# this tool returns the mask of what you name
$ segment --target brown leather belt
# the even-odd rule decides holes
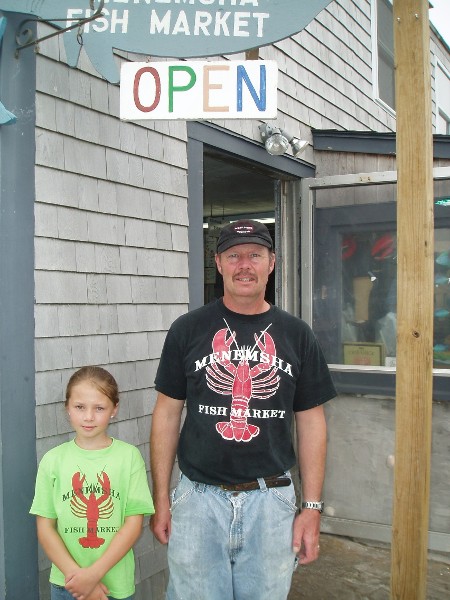
[[[261,488],[257,480],[248,482],[233,484],[221,484],[217,486],[226,491],[248,491],[255,490]],[[272,476],[263,478],[267,487],[269,488],[276,487],[283,487],[291,485],[291,480],[289,477],[282,475]]]

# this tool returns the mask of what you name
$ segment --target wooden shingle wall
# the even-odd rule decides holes
[[[82,60],[80,69],[71,69],[66,66],[62,38],[58,37],[42,43],[37,57],[36,132],[35,267],[35,324],[37,452],[39,460],[46,450],[72,437],[63,404],[66,382],[76,369],[87,364],[104,365],[116,377],[121,392],[119,413],[110,428],[112,435],[139,447],[148,466],[150,422],[155,399],[154,378],[165,333],[173,320],[188,309],[188,271],[186,126],[184,122],[132,124],[119,121],[119,88],[102,80],[86,60]],[[166,551],[155,542],[146,524],[136,548],[137,600],[162,599],[165,586]],[[48,598],[48,561],[40,554],[41,600]]]

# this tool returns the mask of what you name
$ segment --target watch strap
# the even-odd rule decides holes
[[[323,511],[324,505],[324,501],[306,501],[301,503],[301,508],[304,509],[309,509],[318,510],[321,514]]]

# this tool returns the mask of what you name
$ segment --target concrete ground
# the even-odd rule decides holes
[[[387,544],[374,543],[326,534],[321,534],[320,540],[321,552],[319,560],[309,565],[298,568],[294,575],[288,600],[390,600],[390,548]],[[427,600],[450,600],[450,554],[432,553],[428,558]]]

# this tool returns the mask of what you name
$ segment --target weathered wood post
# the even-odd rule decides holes
[[[394,0],[394,38],[396,78],[397,146],[398,192],[397,197],[398,263],[398,306],[396,403],[396,450],[392,543],[391,599],[420,600],[426,598],[431,443],[433,314],[433,273],[434,257],[432,124],[428,0]]]

